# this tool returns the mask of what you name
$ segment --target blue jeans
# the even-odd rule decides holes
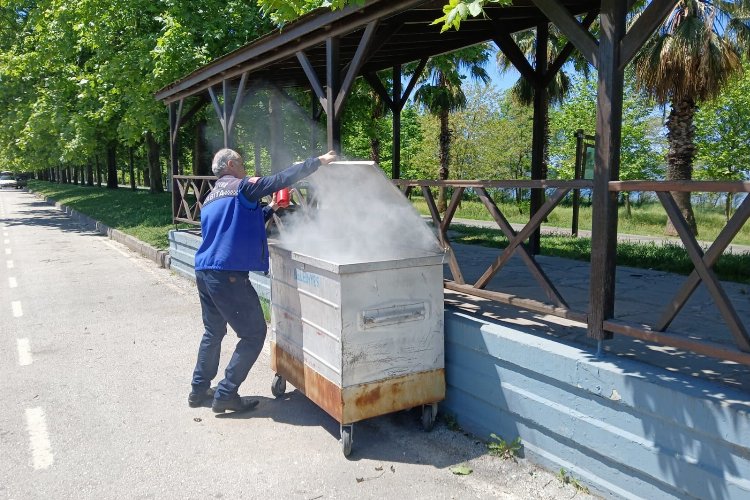
[[[238,393],[238,388],[246,378],[251,368],[262,350],[266,334],[266,324],[257,293],[249,281],[248,272],[203,270],[195,273],[202,311],[202,315],[205,331],[201,340],[195,369],[193,374],[192,385],[195,392],[206,391],[217,374],[221,349],[221,343],[226,333],[228,323],[240,338],[225,371],[225,378],[219,383],[214,398],[224,400],[234,398]]]

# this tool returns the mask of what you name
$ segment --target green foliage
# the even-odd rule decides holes
[[[558,473],[557,477],[560,482],[565,485],[573,485],[574,489],[583,493],[588,494],[590,493],[589,489],[579,481],[568,473],[564,468],[561,468]]]
[[[750,173],[750,75],[746,70],[744,74],[732,80],[717,98],[702,105],[695,116],[697,153],[696,177],[701,179],[718,180],[745,180]],[[745,62],[745,70],[750,69],[750,63]]]
[[[511,0],[450,0],[443,8],[443,16],[435,20],[432,24],[443,24],[441,32],[453,29],[459,30],[461,22],[469,17],[476,17],[483,14],[483,8],[487,3],[506,4],[511,3]]]
[[[647,179],[655,179],[663,177],[664,151],[660,120],[654,113],[653,103],[643,93],[636,90],[632,74],[628,73],[624,95],[620,176],[620,180]],[[596,129],[596,109],[597,93],[596,80],[578,77],[575,81],[569,98],[562,104],[551,111],[550,177],[565,179],[573,179],[576,143],[574,137],[576,130],[583,129],[586,134],[593,135]]]
[[[365,0],[258,0],[257,4],[262,8],[263,12],[269,16],[275,23],[282,25],[295,19],[316,9],[326,7],[335,10],[341,9],[349,5],[361,5],[365,3]]]
[[[491,432],[490,436],[491,440],[487,443],[487,447],[490,454],[505,460],[512,459],[514,460],[519,454],[522,448],[521,438],[519,436],[509,443],[500,437]]]

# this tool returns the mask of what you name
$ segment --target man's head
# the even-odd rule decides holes
[[[244,163],[241,156],[236,151],[226,148],[218,151],[215,155],[212,162],[212,171],[216,177],[221,177],[227,175],[231,175],[238,178],[243,178],[246,174],[244,167]]]

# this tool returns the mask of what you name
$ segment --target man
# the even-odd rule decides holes
[[[275,201],[265,207],[260,204],[262,198],[290,185],[311,174],[322,164],[327,164],[337,159],[333,151],[294,165],[277,174],[265,177],[247,177],[241,155],[230,149],[221,149],[214,157],[211,169],[218,179],[202,206],[201,219],[203,241],[195,256],[195,272],[205,330],[200,345],[188,401],[191,407],[201,406],[204,401],[213,398],[212,408],[214,412],[250,410],[258,404],[258,400],[239,396],[238,390],[262,350],[266,334],[266,324],[258,297],[248,278],[248,271],[268,272],[269,266],[265,222],[278,207]],[[218,370],[222,339],[226,333],[227,322],[240,338],[234,353],[226,368],[225,377],[214,390],[210,386]]]

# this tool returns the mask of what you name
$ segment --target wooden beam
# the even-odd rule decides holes
[[[727,325],[738,347],[745,352],[750,351],[750,337],[735,309],[712,269],[706,266],[703,253],[694,236],[688,224],[670,193],[661,192],[657,194],[676,230],[680,236],[683,244],[701,280],[708,290]]]
[[[214,90],[213,91],[213,87],[209,87],[208,89],[210,97],[212,104],[221,124],[223,130],[225,128],[224,121],[224,115],[222,107],[219,102]]]
[[[566,44],[550,66],[544,78],[542,85],[546,87],[551,83],[557,73],[567,61],[575,48],[575,47],[571,42],[567,42]],[[599,10],[595,10],[588,13],[581,23],[584,28],[588,30],[591,24],[595,21],[598,16]]]
[[[368,72],[364,76],[365,80],[367,81],[370,86],[387,105],[391,111],[395,113],[395,106],[393,101],[385,88],[377,74]]]
[[[534,87],[532,137],[531,168],[531,176],[533,180],[540,180],[546,178],[546,172],[544,152],[547,141],[548,113],[549,109],[549,97],[547,87],[541,85],[546,75],[548,58],[549,25],[546,20],[537,25],[535,47],[535,62],[536,60]],[[531,191],[530,200],[530,216],[534,215],[544,203],[544,190],[536,189]],[[529,237],[529,247],[532,255],[540,254],[541,236],[541,229],[537,227]]]
[[[389,99],[392,112],[392,178],[398,179],[401,174],[401,113],[402,109],[401,100],[401,86],[402,70],[401,65],[397,64],[393,66],[392,73],[393,85],[392,89],[393,93],[393,98]],[[398,106],[394,105],[394,101],[398,101]]]
[[[247,81],[249,74],[248,72],[244,72],[242,76],[239,84],[228,122],[228,128],[231,134],[233,130],[237,115],[244,99],[244,91]]]
[[[712,268],[723,252],[742,228],[750,216],[750,197],[746,196],[741,205],[707,251],[703,257],[705,265]],[[666,330],[700,283],[701,279],[697,270],[693,270],[680,289],[667,306],[664,312],[655,326],[656,331],[662,331]]]
[[[168,103],[176,100],[184,93],[183,98],[202,91],[214,83],[214,78],[230,79],[246,71],[255,69],[292,56],[297,52],[316,46],[330,38],[347,34],[357,27],[375,20],[384,19],[424,2],[424,0],[409,0],[396,2],[379,2],[376,8],[364,8],[360,5],[353,5],[340,10],[328,12],[310,18],[305,22],[295,23],[285,30],[263,38],[238,51],[226,56],[191,74],[169,87],[158,91],[155,96],[157,100],[162,100]],[[256,63],[249,63],[262,55],[268,58]]]
[[[620,69],[624,69],[648,39],[659,27],[674,8],[679,0],[652,0],[628,31],[620,43]]]
[[[537,75],[526,57],[517,45],[510,34],[504,31],[498,29],[496,34],[493,39],[498,48],[519,72],[523,78],[530,82],[536,88],[539,84],[539,80]]]
[[[182,122],[181,117],[183,107],[184,99],[180,99],[178,102],[178,106],[174,118],[174,123],[171,127],[173,136],[172,138],[173,142],[175,140],[179,131],[179,128]]]
[[[377,27],[378,21],[371,21],[366,27],[356,51],[350,64],[346,75],[340,87],[335,101],[334,110],[335,116],[340,116],[343,104],[350,91],[354,81],[366,59],[372,39]]]
[[[553,22],[578,49],[581,53],[595,68],[599,67],[599,58],[598,43],[588,30],[583,28],[582,26],[568,10],[556,0],[532,0],[535,5],[545,14],[549,20]],[[622,7],[626,6],[623,2]]]
[[[340,74],[339,70],[340,62],[340,40],[336,37],[329,37],[326,41],[326,103],[325,110],[327,117],[327,148],[340,153],[341,141],[341,126],[339,117],[336,116],[334,104],[339,93],[340,85],[339,78]]]
[[[403,94],[399,99],[398,105],[399,111],[403,109],[416,84],[425,68],[429,58],[422,58],[419,62],[415,71],[411,77]],[[396,97],[394,93],[394,98]]]
[[[317,97],[321,105],[324,109],[327,107],[326,100],[326,94],[312,65],[304,52],[298,51],[296,54],[298,60],[311,86],[312,90]]]
[[[489,290],[475,288],[467,284],[461,284],[449,281],[445,281],[443,286],[447,289],[501,303],[507,304],[515,307],[519,309],[525,309],[539,313],[551,315],[564,318],[586,324],[588,315],[582,312],[573,311],[566,308],[551,306],[542,302],[531,299],[521,298],[515,295]]]
[[[477,281],[473,286],[477,288],[484,288],[500,269],[504,266],[514,253],[517,247],[523,243],[539,226],[547,215],[554,209],[569,191],[569,189],[559,189],[550,197],[537,213],[533,215],[529,221],[517,234],[515,238],[509,241],[508,245],[501,254]]]
[[[487,180],[413,180],[401,179],[399,180],[393,180],[393,183],[400,186],[404,185],[437,187],[441,186],[452,187],[482,187],[506,189],[530,188],[558,189],[556,188],[572,189],[576,188],[581,189],[589,189],[593,188],[593,181],[589,180],[511,180],[501,180],[497,181]]]
[[[614,317],[616,258],[618,214],[616,195],[608,191],[609,182],[619,178],[624,74],[619,68],[619,43],[626,29],[626,3],[621,0],[602,0],[600,17],[601,31],[600,54],[598,72],[595,160],[592,218],[592,246],[588,335],[598,340],[611,338],[611,334],[603,329],[603,322]]]
[[[622,321],[608,320],[603,324],[607,331],[639,339],[645,341],[674,347],[687,350],[703,355],[747,365],[750,365],[750,354],[741,352],[716,343],[691,340],[684,336],[665,333],[656,332],[645,326],[631,324]]]
[[[521,257],[532,275],[542,288],[550,302],[559,307],[568,308],[568,305],[556,289],[542,269],[532,256],[525,246],[522,244],[517,247],[517,252]],[[511,225],[488,194],[485,188],[479,188],[477,191],[478,196],[509,241],[515,239],[517,234]]]
[[[609,183],[608,189],[615,192],[624,191],[660,191],[705,192],[717,192],[721,193],[728,192],[734,193],[745,192],[750,192],[750,182],[746,181],[701,181],[683,180],[681,181],[613,181]]]

